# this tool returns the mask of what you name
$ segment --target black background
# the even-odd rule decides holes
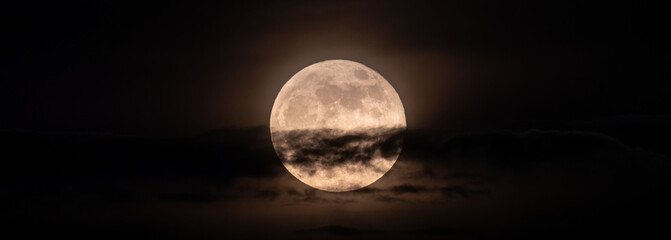
[[[402,157],[444,162],[460,157],[499,169],[526,169],[529,162],[547,162],[583,179],[590,191],[561,210],[533,213],[508,227],[493,229],[483,225],[477,230],[450,230],[449,226],[406,232],[405,236],[477,238],[511,236],[540,237],[613,236],[622,235],[656,237],[669,236],[663,219],[669,214],[664,193],[668,188],[670,116],[666,64],[668,50],[663,9],[645,1],[502,1],[251,1],[206,3],[164,1],[159,3],[108,1],[23,1],[2,4],[2,17],[0,101],[0,135],[2,142],[3,213],[24,236],[46,233],[68,236],[151,237],[163,238],[222,237],[218,234],[183,230],[199,228],[151,219],[138,224],[131,216],[109,214],[129,202],[140,208],[152,199],[208,204],[237,196],[221,196],[199,187],[208,184],[224,189],[239,179],[287,175],[271,147],[267,125],[273,101],[285,81],[302,68],[317,61],[340,58],[361,62],[381,73],[396,89],[405,105],[409,132]],[[332,236],[379,236],[380,232],[349,228],[343,223],[316,229]],[[188,194],[165,190],[183,187]],[[244,237],[244,229],[235,237]]]

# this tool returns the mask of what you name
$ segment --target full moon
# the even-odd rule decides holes
[[[310,65],[297,73],[286,82],[275,99],[270,118],[271,139],[276,152],[289,172],[305,184],[324,191],[339,192],[356,190],[367,186],[375,182],[391,169],[400,154],[402,143],[402,135],[406,127],[404,108],[396,91],[380,74],[363,64],[346,60],[328,60]]]

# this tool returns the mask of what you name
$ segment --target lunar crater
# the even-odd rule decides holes
[[[366,71],[361,69],[358,69],[354,71],[354,75],[359,79],[363,80],[367,80],[369,77]]]

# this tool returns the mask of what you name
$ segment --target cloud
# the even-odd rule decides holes
[[[276,144],[275,148],[285,163],[295,165],[306,168],[313,168],[317,162],[321,166],[335,166],[350,163],[367,163],[374,158],[377,152],[384,158],[391,158],[395,157],[400,153],[403,136],[403,129],[399,128],[378,128],[364,131],[344,132],[340,130],[328,129],[277,131],[273,132],[273,138]]]
[[[384,196],[378,196],[374,197],[374,200],[377,201],[387,203],[392,203],[407,202],[411,202],[405,199],[406,198],[395,197],[383,195]]]
[[[389,189],[389,191],[395,194],[399,194],[410,193],[416,194],[428,191],[427,187],[421,186],[416,186],[405,184],[401,185],[395,186]]]
[[[276,191],[270,190],[264,190],[257,192],[254,196],[254,198],[265,199],[275,199],[280,194]]]
[[[421,132],[410,133],[405,145],[403,154],[413,160],[451,162],[485,163],[493,166],[511,169],[524,168],[542,163],[552,162],[558,166],[617,165],[627,164],[638,159],[645,159],[644,161],[656,159],[663,160],[664,156],[638,148],[630,147],[618,140],[604,134],[591,132],[544,130],[530,130],[522,132],[511,132],[501,131],[486,133],[459,135],[449,138],[438,135],[431,135]]]
[[[489,194],[490,192],[489,190],[485,189],[471,189],[467,187],[461,186],[449,186],[447,187],[443,187],[439,188],[439,190],[444,196],[449,198],[460,197],[466,198],[474,196],[485,195]]]
[[[337,196],[337,194],[327,193],[311,188],[304,188],[302,192],[300,192],[293,188],[288,188],[287,195],[284,202],[289,202],[289,204],[303,203],[316,203],[339,204],[348,204],[353,203],[357,201],[357,199]],[[288,201],[285,200],[289,199]]]
[[[359,191],[358,194],[363,195],[371,195],[377,201],[389,203],[398,202],[421,202],[460,198],[465,198],[488,195],[491,191],[489,189],[477,188],[473,188],[466,185],[458,185],[454,183],[448,185],[445,183],[437,183],[435,182],[430,185],[441,184],[446,184],[445,186],[436,187],[432,187],[421,185],[416,185],[404,184],[393,186],[386,188],[364,188],[370,190]],[[437,198],[431,195],[436,192],[440,194],[444,199]]]
[[[394,185],[387,187],[367,187],[346,193],[330,193],[317,190],[307,187],[300,191],[295,188],[291,187],[279,194],[278,201],[286,201],[287,197],[292,202],[349,204],[359,202],[374,201],[388,203],[408,203],[431,202],[438,202],[450,199],[475,197],[488,195],[491,191],[484,186],[475,188],[468,185],[461,185],[454,183],[434,182],[430,185],[438,184],[440,186],[426,186],[421,184],[426,182],[419,181],[414,185],[408,184]]]
[[[262,178],[271,178],[279,175],[284,169],[272,149],[266,128],[253,128],[225,129],[187,138],[154,138],[99,134],[65,133],[45,133],[30,131],[0,131],[0,140],[5,143],[3,158],[7,163],[2,171],[4,178],[8,180],[4,184],[6,191],[14,193],[19,201],[32,198],[49,204],[80,202],[86,201],[87,204],[113,204],[131,201],[143,201],[154,198],[165,200],[198,203],[212,202],[224,198],[219,192],[210,190],[225,188],[243,177]],[[272,192],[259,193],[259,197],[272,197]]]
[[[195,203],[205,203],[228,199],[249,198],[275,200],[290,197],[302,202],[333,202],[348,203],[347,199],[332,199],[316,192],[285,185],[277,179],[288,174],[273,151],[266,127],[218,130],[189,138],[169,139],[83,134],[46,134],[34,132],[3,132],[2,137],[8,140],[8,159],[22,159],[22,161],[10,161],[6,177],[17,183],[9,190],[19,194],[31,194],[16,186],[40,186],[53,189],[59,201],[79,201],[83,199],[100,199],[104,201],[137,201],[147,195],[138,193],[140,187],[158,189],[153,193],[158,199]],[[669,162],[662,156],[629,146],[604,134],[571,131],[567,132],[531,130],[523,132],[496,132],[454,136],[449,138],[436,134],[428,134],[417,131],[409,132],[400,161],[388,175],[396,183],[383,185],[376,184],[351,193],[389,202],[393,199],[407,200],[416,196],[426,196],[436,193],[448,198],[465,198],[490,194],[491,177],[500,172],[532,171],[538,167],[549,167],[569,172],[595,168],[616,170],[629,169],[628,174],[638,176],[656,171],[657,165],[668,166]],[[308,141],[301,154],[308,154],[328,145],[336,146],[332,150],[338,153],[350,151],[337,148],[369,142],[374,146],[393,145],[400,141],[401,132],[363,133]],[[246,178],[269,179],[252,187],[233,191],[233,184]],[[31,161],[40,161],[40,167],[30,167]],[[412,164],[413,170],[404,168],[404,164]],[[333,161],[343,161],[346,153]],[[664,183],[664,178],[651,180]],[[59,159],[55,161],[43,161],[39,159]],[[480,182],[480,186],[474,187],[473,182]],[[148,187],[150,181],[157,183]]]
[[[289,188],[287,192],[288,195],[291,196],[300,196],[303,195],[294,188]]]
[[[630,210],[635,205],[648,212],[664,212],[665,199],[659,194],[671,184],[668,177],[669,161],[665,157],[624,143],[604,134],[573,131],[550,131],[496,132],[451,136],[410,131],[399,160],[387,174],[371,186],[351,192],[331,193],[313,189],[297,180],[285,170],[272,148],[267,129],[226,129],[188,138],[168,139],[101,135],[53,134],[15,132],[0,135],[12,140],[6,149],[12,157],[3,171],[10,184],[5,183],[11,206],[17,206],[8,214],[16,217],[41,214],[45,223],[56,222],[59,208],[102,216],[110,215],[107,209],[125,209],[125,216],[173,215],[173,222],[198,220],[200,216],[226,216],[231,219],[246,219],[240,222],[227,222],[231,229],[263,223],[273,225],[287,220],[286,225],[308,229],[310,216],[330,216],[318,224],[370,223],[388,233],[385,223],[398,222],[408,226],[392,234],[422,235],[409,229],[425,229],[415,225],[411,219],[442,223],[434,229],[427,229],[427,236],[460,236],[461,225],[449,225],[462,222],[486,229],[503,223],[528,229],[550,229],[554,226],[571,227],[565,223],[574,221],[578,227],[596,222],[622,227],[626,225],[600,216],[616,219],[611,212],[616,212],[628,217],[642,219],[646,214]],[[75,214],[64,217],[76,222],[88,218]],[[362,139],[338,139],[345,145]],[[192,219],[183,215],[193,212]],[[125,206],[138,206],[142,211]],[[366,214],[380,216],[371,219]],[[116,222],[127,221],[117,217]]]

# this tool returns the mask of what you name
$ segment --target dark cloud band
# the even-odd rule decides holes
[[[366,164],[379,154],[380,157],[390,159],[397,157],[400,153],[403,141],[404,128],[376,128],[367,130],[344,132],[342,130],[328,129],[277,131],[272,133],[276,151],[285,164],[297,165],[301,167],[312,168],[316,163],[323,167],[330,167],[352,163],[361,163]]]

